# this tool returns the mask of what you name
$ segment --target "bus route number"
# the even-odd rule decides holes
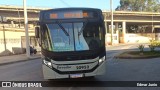
[[[89,65],[84,65],[80,66],[76,66],[77,70],[82,70],[89,69]]]

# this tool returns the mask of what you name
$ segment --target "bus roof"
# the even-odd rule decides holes
[[[62,11],[75,10],[90,10],[101,11],[101,9],[95,8],[79,8],[73,7],[71,8],[58,8],[45,10],[41,10],[41,12],[54,11]]]
[[[47,21],[52,20],[53,23],[53,20],[61,19],[62,20],[67,20],[71,19],[69,20],[73,19],[75,20],[76,19],[84,19],[89,18],[87,19],[96,18],[103,18],[101,17],[102,15],[102,11],[100,9],[94,8],[55,8],[57,9],[44,10],[40,12],[40,19],[38,20],[43,21]]]

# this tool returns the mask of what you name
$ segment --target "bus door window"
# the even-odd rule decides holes
[[[99,37],[100,45],[102,48],[105,44],[105,28],[103,28],[102,23],[99,27]]]
[[[74,29],[75,43],[75,47],[76,51],[85,50],[89,50],[88,44],[87,43],[85,39],[84,38],[83,34],[80,34],[79,34],[83,26],[83,23],[74,23]],[[83,33],[83,31],[81,32]]]
[[[104,33],[103,32],[102,25],[98,23],[88,23],[83,31],[84,31],[83,34],[86,41],[89,46],[90,50],[96,49],[100,47],[102,47],[102,46],[104,43],[103,44],[104,40],[103,42],[104,38],[104,34],[103,36]]]

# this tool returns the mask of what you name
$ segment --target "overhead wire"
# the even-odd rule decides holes
[[[66,2],[62,0],[60,0],[62,3],[69,7],[71,6]]]

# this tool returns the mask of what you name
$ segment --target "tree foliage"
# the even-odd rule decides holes
[[[160,0],[120,0],[120,4],[116,9],[116,10],[131,11],[139,11],[154,12],[159,12],[160,10]]]

